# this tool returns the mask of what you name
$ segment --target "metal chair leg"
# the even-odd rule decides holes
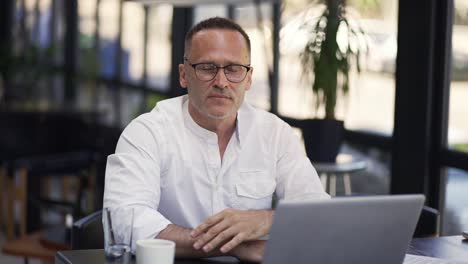
[[[330,177],[330,195],[332,196],[336,196],[336,176],[335,174],[331,174]]]
[[[351,191],[351,187],[350,176],[347,172],[343,177],[345,192],[346,195],[350,195],[352,193]]]
[[[323,187],[326,192],[327,190],[327,174],[323,173],[320,175],[320,179]]]

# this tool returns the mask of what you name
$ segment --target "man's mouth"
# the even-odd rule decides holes
[[[207,97],[214,98],[227,99],[231,99],[231,97],[226,95],[220,94],[213,94],[211,95],[210,95]]]

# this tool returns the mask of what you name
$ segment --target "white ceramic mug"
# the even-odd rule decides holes
[[[146,239],[142,240],[138,240],[136,243],[136,260],[137,264],[151,264],[155,263],[160,264],[173,264],[174,260],[175,252],[175,242],[169,240],[159,239]]]

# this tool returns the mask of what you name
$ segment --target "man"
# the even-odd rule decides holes
[[[114,155],[109,156],[106,174],[104,207],[133,207],[135,214],[133,233],[135,239],[156,237],[175,241],[177,246],[176,256],[197,257],[220,255],[232,255],[242,260],[260,261],[266,241],[260,239],[268,234],[271,227],[274,212],[271,207],[274,192],[279,199],[295,200],[328,198],[321,185],[316,172],[305,155],[299,141],[288,125],[272,114],[255,108],[244,102],[245,92],[251,88],[253,69],[250,65],[250,40],[242,28],[230,20],[216,17],[200,22],[186,35],[184,63],[179,65],[180,85],[188,90],[188,95],[159,102],[152,111],[139,117],[129,124],[121,136]]]

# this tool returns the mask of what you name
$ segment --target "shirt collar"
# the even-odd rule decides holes
[[[188,128],[195,134],[200,137],[204,139],[208,142],[212,144],[217,144],[218,142],[217,134],[213,132],[202,127],[195,122],[191,116],[188,109],[188,102],[189,100],[187,94],[183,101],[183,113],[184,121]],[[244,103],[239,110],[237,115],[236,122],[236,127],[234,135],[239,143],[240,147],[242,142],[241,138],[244,134],[243,129],[246,117],[245,111],[242,111]]]

